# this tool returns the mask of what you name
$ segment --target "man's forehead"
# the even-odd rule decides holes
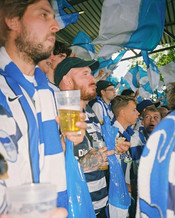
[[[75,68],[71,68],[69,72],[78,72],[91,71],[90,67],[86,66],[87,67]]]
[[[38,0],[32,3],[33,4],[28,5],[27,9],[33,9],[31,10],[35,9],[38,10],[36,9],[40,10],[44,10],[51,14],[55,15],[55,13],[52,7],[50,2],[47,0]]]
[[[136,103],[134,100],[129,100],[128,105],[131,105],[136,107],[137,104]]]
[[[155,115],[160,115],[160,113],[156,111],[146,111],[145,114],[146,115],[154,116]]]

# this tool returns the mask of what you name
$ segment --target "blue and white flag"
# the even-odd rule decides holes
[[[113,83],[115,88],[116,88],[119,83],[117,79],[118,78],[115,78],[110,75],[111,76],[108,76],[106,80],[112,82]]]
[[[131,90],[132,89],[135,93],[138,88],[139,90],[139,95],[143,98],[149,98],[152,93],[152,90],[149,83],[149,79],[146,71],[145,71],[140,67],[137,64],[135,67],[130,69],[126,75],[124,76],[123,80],[125,81],[124,83],[126,84],[126,80],[129,85]],[[128,85],[127,86],[128,88]]]
[[[75,53],[76,57],[79,57],[80,58],[89,60],[94,59],[95,55],[95,46],[89,43],[93,42],[92,41],[89,36],[82,31],[80,30],[74,39],[72,43],[73,46],[71,47],[72,51],[72,53]]]
[[[96,78],[95,74],[96,75],[99,73],[95,73],[100,69],[102,69],[104,73],[103,74],[101,78],[100,79],[104,77],[106,74],[110,74],[109,75],[106,80],[111,81],[112,77],[111,75],[113,72],[118,66],[117,66],[119,61],[120,61],[126,52],[128,50],[124,50],[120,52],[115,58],[111,57],[107,59],[98,58],[98,60],[100,64],[99,69],[98,67],[97,71],[93,72],[93,74]],[[119,83],[115,84],[117,83],[114,84],[116,85]]]
[[[175,155],[175,111],[170,114],[159,123],[153,131],[149,138],[143,151],[142,156],[140,162],[138,174],[138,198],[137,217],[156,217],[164,218],[162,217],[170,218],[174,217],[175,211],[174,203],[175,189],[175,175],[174,171]]]
[[[140,85],[139,90],[139,94],[142,98],[146,98],[146,99],[150,98],[150,97],[153,92],[151,88],[149,80],[148,73],[140,67],[138,67],[139,69],[139,87]]]
[[[139,80],[138,76],[139,78],[139,74],[138,65],[134,66],[136,67],[130,69],[126,74],[123,79],[128,82],[131,89],[135,92],[139,87],[138,80]]]
[[[117,55],[118,56],[114,58],[112,62],[108,67],[108,69],[112,70],[112,71],[116,69],[117,67],[117,65],[128,50],[129,49],[127,49],[122,51]]]
[[[95,44],[109,45],[125,47],[130,48],[135,48],[150,51],[148,50],[153,50],[157,46],[161,39],[163,31],[165,19],[165,6],[166,8],[165,0],[127,0],[123,1],[119,0],[104,0],[102,11],[99,35],[93,42]]]
[[[126,89],[131,89],[131,87],[128,81],[126,80],[122,77],[121,78],[120,84],[123,85],[121,86],[128,88]]]
[[[106,67],[107,69],[112,71],[116,69],[117,67],[118,62],[120,61],[126,52],[128,50],[124,50],[120,52],[117,57],[114,58],[114,60],[111,56],[110,58],[105,60],[101,58],[98,59],[98,60],[100,63],[99,69],[104,68]]]
[[[104,58],[106,59],[112,56],[112,54],[116,53],[117,52],[122,49],[121,46],[109,45],[104,45],[96,55],[98,57]],[[94,44],[96,44],[95,42]]]
[[[172,63],[168,63],[167,65],[159,67],[160,74],[161,73],[162,73],[164,80],[165,84],[168,84],[170,82],[175,82],[175,62],[170,62]]]
[[[162,91],[156,90],[157,99],[163,99],[160,101],[161,105],[164,105],[168,106],[167,99],[167,94],[166,93]]]
[[[141,51],[142,53],[143,58],[145,63],[146,63],[147,67],[147,72],[149,80],[150,85],[153,91],[157,89],[159,85],[160,78],[160,74],[158,68],[155,64],[153,60],[152,59],[148,57],[148,52],[146,51]]]
[[[60,29],[62,29],[69,25],[70,24],[75,24],[77,21],[79,17],[79,13],[75,13],[67,14],[63,9],[63,8],[67,8],[74,9],[66,0],[51,0],[51,3],[55,13],[55,18],[58,23],[60,27]]]

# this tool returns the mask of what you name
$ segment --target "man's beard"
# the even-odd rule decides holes
[[[20,52],[23,54],[23,58],[28,62],[33,61],[33,62],[35,65],[42,60],[47,59],[51,54],[52,49],[53,51],[53,47],[51,46],[46,49],[44,49],[43,44],[35,42],[34,40],[30,40],[30,34],[28,34],[26,29],[23,25],[23,29],[21,33],[16,37],[15,42],[17,48],[19,52]]]
[[[87,89],[82,86],[80,86],[76,84],[74,86],[75,91],[76,90],[80,90],[81,94],[81,99],[85,101],[90,101],[96,98],[97,95],[95,89],[93,93],[89,93],[85,90]]]
[[[90,101],[96,98],[97,95],[95,91],[94,93],[90,95],[84,92],[84,94],[81,89],[81,99],[85,101]]]

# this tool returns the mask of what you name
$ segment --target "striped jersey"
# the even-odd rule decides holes
[[[107,116],[110,118],[111,122],[114,120],[114,115],[111,109],[111,104],[112,103],[108,104],[101,98],[96,101],[95,102],[92,106],[92,108],[95,113],[101,124],[103,124],[104,120],[104,118],[102,117]]]
[[[100,211],[100,210],[106,206],[108,200],[108,196],[106,180],[105,175],[103,170],[96,170],[98,171],[94,171],[85,173],[84,172],[88,187],[91,197],[94,209],[97,215]],[[89,105],[87,105],[85,113],[86,113],[87,132],[93,139],[93,141],[102,140],[102,137],[101,126],[96,116]],[[91,148],[92,150],[91,144],[88,138],[89,137],[85,137],[84,141],[78,145],[74,147],[74,155],[78,158],[80,158],[86,155]]]
[[[36,67],[34,77],[36,81],[33,83],[27,80],[19,69],[8,55],[4,47],[0,47],[0,89],[1,93],[0,98],[0,103],[12,116],[18,126],[22,136],[18,141],[18,150],[17,157],[15,161],[8,160],[9,170],[9,178],[5,182],[7,186],[14,186],[34,182],[34,172],[38,177],[38,181],[45,183],[52,183],[57,185],[57,191],[59,194],[57,201],[57,205],[60,206],[67,207],[67,191],[66,182],[65,163],[63,150],[59,143],[60,138],[58,126],[55,120],[57,110],[56,112],[55,102],[52,91],[49,87],[45,76],[40,69]],[[5,124],[9,123],[10,118],[5,115],[4,122],[0,122],[0,129],[3,129]],[[32,160],[36,157],[38,165],[37,173],[34,171],[37,167]],[[35,148],[38,153],[36,153],[34,149],[32,156],[31,152],[32,145],[36,145]],[[11,130],[7,129],[8,136]],[[53,170],[56,165],[58,170]]]

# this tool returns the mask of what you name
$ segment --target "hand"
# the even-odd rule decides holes
[[[116,151],[117,154],[120,155],[126,153],[129,149],[131,145],[131,143],[124,140],[126,139],[124,137],[120,137],[118,138],[117,138],[115,147]]]
[[[98,76],[100,76],[100,77],[104,74],[104,70],[102,69],[100,69],[99,72]]]
[[[51,218],[65,218],[69,215],[68,214],[65,208],[61,208],[60,206],[60,208],[56,208],[52,213],[50,217]]]
[[[107,147],[105,145],[104,147],[97,150],[93,149],[92,149],[83,157],[79,160],[79,162],[84,172],[89,171],[93,171],[97,170],[101,167],[108,165],[109,165],[108,160],[107,162],[107,157],[110,155],[114,154],[114,152],[113,150],[109,151],[107,151]]]
[[[7,214],[2,214],[1,216],[0,214],[0,218],[9,218],[9,215]]]

